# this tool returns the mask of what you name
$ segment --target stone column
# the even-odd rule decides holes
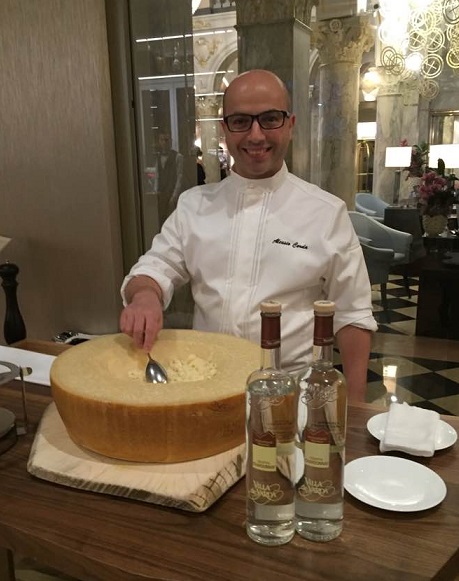
[[[429,143],[430,141],[430,101],[427,99],[421,96],[419,103],[418,128],[418,143],[424,142]]]
[[[419,129],[420,97],[418,81],[406,81],[402,83],[402,112],[401,135],[402,140],[406,139],[409,146],[410,145],[420,144]],[[409,177],[407,172],[402,171],[399,194],[399,201],[407,201],[415,185],[419,185],[420,181],[419,177],[413,178]]]
[[[293,138],[286,160],[287,164],[291,172],[304,179],[309,179],[309,106],[308,101],[309,83],[310,21],[312,7],[318,4],[317,0],[244,0],[236,3],[237,18],[239,73],[255,68],[271,70],[285,82],[291,97],[292,109],[296,116]]]
[[[206,183],[220,182],[220,167],[219,160],[217,155],[219,142],[220,128],[218,119],[222,101],[222,97],[206,96],[196,98],[196,105],[197,117],[199,120],[201,132],[201,148],[203,152],[202,158],[206,174]]]
[[[321,157],[321,187],[341,198],[345,201],[349,209],[353,209],[356,189],[355,160],[357,144],[357,136],[359,75],[363,52],[369,50],[374,43],[374,32],[366,16],[355,16],[319,21],[314,34],[314,42],[318,50],[321,63],[319,71],[319,85],[320,119],[319,134]]]
[[[385,74],[382,68],[378,67],[379,75],[382,81],[378,92],[377,103],[377,113],[376,117],[377,129],[375,143],[374,158],[373,193],[387,202],[392,203],[398,199],[399,189],[397,185],[399,175],[403,180],[399,172],[401,168],[385,168],[385,157],[386,147],[399,147],[403,137],[401,133],[403,114],[403,104],[401,86],[397,79]]]

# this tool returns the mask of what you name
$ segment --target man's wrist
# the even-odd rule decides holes
[[[144,294],[154,293],[158,299],[161,305],[163,305],[163,301],[162,299],[163,295],[162,290],[158,283],[151,278],[144,275],[140,275],[132,278],[126,289],[127,293],[126,294],[127,302],[132,303],[136,297],[138,297]]]
[[[162,304],[162,294],[159,290],[152,286],[150,286],[144,285],[146,286],[139,287],[133,295],[132,298],[133,301],[136,296],[140,296],[144,294],[148,295],[151,293],[155,295],[158,299],[161,304]]]

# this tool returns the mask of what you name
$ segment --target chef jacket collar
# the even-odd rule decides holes
[[[274,191],[278,189],[286,179],[288,173],[288,169],[284,161],[282,168],[277,173],[270,177],[259,179],[249,179],[241,176],[234,171],[232,171],[230,175],[231,179],[235,181],[238,190],[244,192],[258,191],[261,193],[268,191]]]

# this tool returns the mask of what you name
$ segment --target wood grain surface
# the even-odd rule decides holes
[[[146,463],[130,462],[106,457],[84,449],[73,442],[70,438],[54,402],[45,410],[35,436],[27,467],[29,473],[42,479],[79,489],[88,490],[196,512],[204,512],[245,474],[245,444],[213,456],[191,461],[176,463]]]
[[[37,559],[45,564],[84,581],[132,581],[136,580],[201,581],[205,579],[215,581],[364,580],[401,580],[406,581],[457,579],[459,569],[459,446],[440,451],[431,458],[415,460],[430,467],[444,479],[448,488],[447,498],[436,508],[416,513],[397,513],[375,509],[346,495],[344,532],[337,540],[325,544],[309,542],[296,535],[288,545],[272,548],[259,546],[248,538],[245,531],[245,487],[242,479],[205,512],[198,514],[90,492],[76,490],[34,478],[27,473],[26,466],[34,436],[33,429],[0,458],[0,546]],[[366,421],[379,410],[364,405],[349,407],[347,461],[363,456],[378,454],[378,443],[366,430]],[[28,389],[29,414],[35,428],[50,399],[48,387],[32,386]],[[19,410],[20,392],[14,381],[0,390],[0,405]],[[459,430],[459,418],[446,416],[442,418]]]

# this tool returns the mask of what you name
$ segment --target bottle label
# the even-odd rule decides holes
[[[262,434],[255,433],[253,434],[252,457],[252,466],[257,469],[268,472],[276,472],[276,438],[272,432],[260,433]]]
[[[276,506],[293,504],[294,500],[295,454],[296,414],[297,402],[294,392],[290,395],[269,397],[251,395],[250,400],[250,418],[249,422],[247,470],[246,478],[248,499],[259,505]]]
[[[292,503],[294,499],[294,487],[293,482],[295,475],[295,442],[277,442],[274,434],[270,432],[262,434],[253,434],[251,449],[251,463],[247,470],[248,498],[258,504],[280,505]]]
[[[328,386],[310,381],[301,397],[301,401],[310,408],[317,409],[324,407],[328,403],[332,403],[338,400],[338,395],[336,386],[332,384]]]
[[[248,495],[250,499],[258,504],[284,504],[283,497],[284,499],[284,492],[278,483],[268,483],[259,481],[254,478],[250,489]],[[292,498],[287,502],[291,502],[293,498],[293,493]]]
[[[317,430],[305,429],[304,454],[305,465],[320,468],[328,468],[330,460],[330,436],[328,431],[324,430]]]
[[[305,477],[304,481],[297,491],[299,495],[304,501],[311,502],[316,502],[321,501],[335,497],[339,491],[335,487],[332,480],[328,479],[322,480],[315,480],[311,478]]]

